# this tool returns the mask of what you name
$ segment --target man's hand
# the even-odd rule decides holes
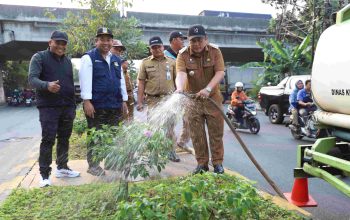
[[[200,98],[204,98],[202,99],[208,98],[210,94],[206,89],[204,89],[200,90],[197,94],[196,92],[196,97],[197,99]]]
[[[129,113],[128,110],[127,103],[125,102],[123,102],[123,106],[122,107],[123,113],[127,115]]]
[[[136,110],[140,112],[142,112],[144,108],[142,103],[141,103],[137,105]]]
[[[184,90],[182,89],[177,89],[177,91],[176,89],[174,93],[184,93]]]
[[[94,118],[94,114],[95,112],[94,107],[90,101],[91,100],[84,100],[83,105],[83,107],[85,115],[86,115],[91,118]]]
[[[59,92],[60,89],[59,80],[56,81],[48,82],[48,90],[53,93],[55,93]]]

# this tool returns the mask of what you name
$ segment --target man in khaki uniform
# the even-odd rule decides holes
[[[113,45],[110,51],[113,54],[119,57],[123,60],[121,61],[122,65],[122,69],[124,76],[128,97],[128,101],[126,103],[128,108],[128,112],[123,111],[123,121],[129,121],[129,122],[133,120],[134,107],[133,88],[129,73],[128,72],[128,64],[127,60],[121,58],[124,52],[125,52],[126,48],[122,43],[120,40],[113,40]]]
[[[152,109],[160,102],[162,98],[171,93],[175,91],[175,79],[176,75],[175,68],[175,61],[168,57],[164,56],[164,47],[161,39],[157,36],[150,38],[149,43],[150,50],[152,55],[142,60],[138,76],[138,102],[137,110],[142,112],[143,108],[144,97],[146,94],[146,101],[148,105],[148,111],[152,111]],[[170,123],[167,129],[167,135],[169,139],[173,140],[173,150],[169,154],[169,159],[175,162],[179,162],[180,160],[175,151],[176,147],[175,142],[174,123]]]
[[[124,59],[121,61],[122,65],[122,70],[124,75],[126,86],[127,93],[128,97],[127,105],[128,109],[128,112],[124,112],[123,115],[123,120],[129,122],[133,120],[134,114],[134,103],[133,90],[133,86],[130,75],[128,71],[128,61]]]
[[[167,50],[164,51],[165,56],[167,56],[176,60],[177,57],[179,52],[184,46],[184,42],[187,38],[182,32],[176,31],[172,31],[169,36],[169,40],[170,46]],[[188,119],[187,115],[183,115],[183,124],[182,129],[179,136],[179,140],[177,142],[177,146],[184,149],[188,149],[188,146],[185,145],[190,141],[190,132]]]
[[[205,172],[209,170],[208,165],[209,159],[208,146],[205,128],[205,123],[208,128],[210,150],[215,173],[225,173],[222,165],[224,153],[223,140],[223,134],[224,120],[219,110],[206,98],[210,97],[221,107],[223,99],[219,87],[219,82],[224,78],[224,61],[220,50],[216,45],[208,44],[208,39],[204,27],[200,25],[194,25],[188,29],[188,38],[190,41],[190,46],[184,48],[180,51],[176,61],[177,76],[176,81],[177,92],[181,92],[185,91],[196,95],[198,99],[194,100],[193,106],[187,109],[190,124],[191,136],[198,164],[193,173],[195,174]]]

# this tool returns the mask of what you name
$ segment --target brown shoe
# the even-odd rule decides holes
[[[94,167],[89,167],[87,171],[87,173],[90,173],[91,175],[98,176],[103,176],[105,175],[105,171],[99,166],[92,166]]]

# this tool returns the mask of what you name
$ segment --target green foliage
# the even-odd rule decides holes
[[[332,14],[338,11],[347,4],[345,0],[295,0],[291,1],[275,0],[262,0],[262,2],[274,6],[277,11],[277,18],[274,18],[270,24],[270,31],[275,33],[276,39],[292,43],[300,43],[305,37],[311,33],[314,33],[315,41],[315,45],[321,33],[332,24]]]
[[[10,95],[13,90],[16,89],[20,88],[21,89],[28,88],[28,76],[29,62],[27,61],[6,61],[3,66],[0,66],[0,71],[2,72],[3,80],[3,84],[6,95]]]
[[[149,168],[155,168],[160,172],[165,166],[168,160],[167,155],[172,147],[172,141],[167,138],[165,129],[152,130],[148,124],[136,123],[130,123],[132,124],[116,127],[112,127],[104,125],[101,130],[90,129],[87,141],[94,146],[94,158],[98,160],[105,159],[108,166],[115,170],[122,172],[124,175],[125,180],[127,180],[129,176],[133,178],[141,177],[145,178],[149,176]]]
[[[112,219],[226,219],[260,219],[264,220],[277,219],[304,219],[300,216],[278,207],[271,202],[260,197],[250,183],[229,175],[218,175],[211,173],[206,174],[154,181],[143,182],[131,185],[129,200],[120,202],[116,201],[116,196],[119,192],[118,185],[114,183],[106,184],[89,184],[80,186],[52,187],[41,189],[16,189],[2,204],[0,208],[0,219]]]
[[[77,134],[77,135],[81,135],[85,133],[88,129],[87,123],[86,119],[85,114],[81,105],[77,107],[76,114],[76,115],[73,126],[73,132]]]
[[[265,73],[258,77],[256,84],[257,88],[270,82],[273,84],[277,84],[279,82],[287,75],[293,75],[310,74],[311,70],[311,54],[310,39],[308,35],[300,45],[292,46],[288,46],[281,42],[274,39],[271,39],[265,44],[258,42],[256,43],[263,49],[264,55],[264,62],[255,62],[244,65],[244,67],[253,66],[257,66],[265,68]]]
[[[68,33],[70,43],[68,45],[68,51],[72,54],[83,54],[94,46],[95,42],[95,36],[96,32],[99,27],[107,27],[111,29],[115,39],[119,39],[127,49],[127,53],[126,55],[128,59],[135,59],[144,57],[147,51],[146,45],[141,41],[142,31],[138,27],[138,21],[134,18],[120,18],[118,9],[123,3],[126,8],[131,5],[129,1],[109,0],[72,0],[83,5],[90,5],[90,8],[80,12],[69,12],[63,22],[60,28]]]

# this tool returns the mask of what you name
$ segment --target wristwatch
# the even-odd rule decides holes
[[[211,91],[213,90],[209,87],[206,87],[205,90],[209,93],[213,92]]]

